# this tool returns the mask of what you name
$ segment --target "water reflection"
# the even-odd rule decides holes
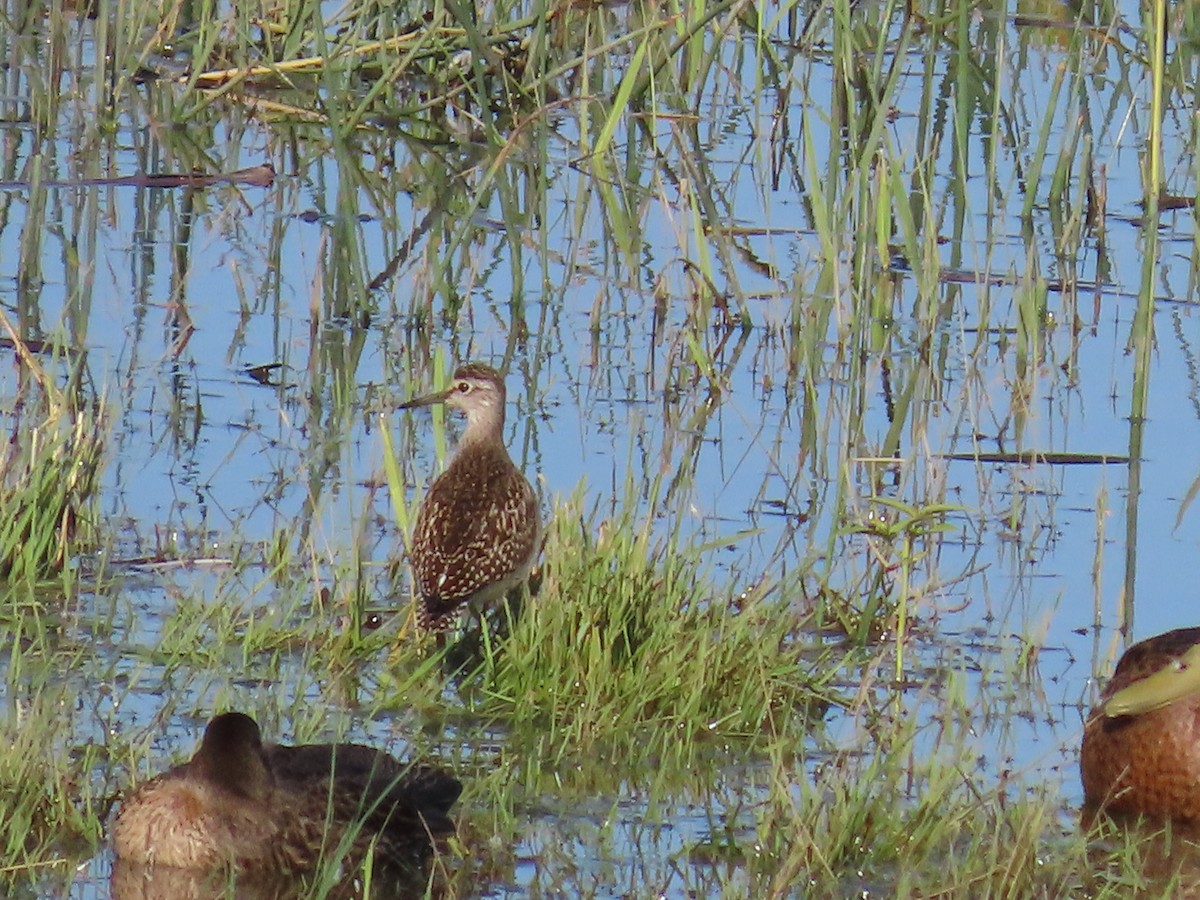
[[[721,78],[661,77],[635,116],[605,119],[628,58],[621,45],[575,60],[595,35],[638,32],[644,11],[600,5],[549,30],[565,71],[495,116],[484,92],[448,107],[409,79],[388,80],[378,68],[275,88],[200,94],[177,82],[93,73],[94,61],[117,59],[112,30],[82,19],[51,41],[40,6],[0,33],[7,74],[0,155],[0,309],[26,348],[67,347],[86,360],[85,392],[114,414],[97,518],[105,527],[82,595],[53,600],[56,628],[91,654],[60,676],[80,693],[69,728],[80,737],[169,724],[157,760],[185,741],[189,722],[232,698],[273,707],[282,724],[315,727],[300,700],[323,700],[332,719],[369,737],[389,735],[396,715],[367,716],[383,653],[353,655],[364,689],[331,699],[321,633],[329,619],[403,604],[378,576],[398,542],[370,401],[442,378],[458,360],[484,357],[509,371],[521,421],[504,436],[524,471],[541,473],[545,496],[565,495],[586,478],[588,504],[609,508],[628,482],[645,499],[663,478],[648,515],[705,543],[726,597],[769,583],[806,616],[820,609],[912,604],[911,652],[888,691],[926,725],[916,744],[923,752],[943,734],[948,684],[974,698],[955,713],[982,761],[971,777],[992,784],[1017,772],[1079,801],[1073,758],[1092,681],[1119,651],[1117,584],[1137,587],[1140,634],[1192,623],[1190,605],[1159,601],[1186,593],[1190,529],[1173,527],[1196,472],[1180,448],[1200,445],[1192,217],[1174,213],[1162,225],[1176,252],[1156,262],[1156,330],[1140,487],[1141,520],[1120,517],[1128,473],[1024,462],[1127,452],[1130,445],[1132,304],[1142,257],[1137,166],[1145,141],[1145,56],[1122,47],[1137,10],[1088,7],[1087,18],[1121,41],[1028,27],[1029,16],[963,15],[954,43],[905,15],[853,22],[835,35],[830,7],[762,22],[697,31],[694,50]],[[552,885],[582,857],[636,885],[639,847],[677,854],[690,842],[665,828],[650,842],[634,820],[653,808],[638,798],[612,855],[587,827],[578,843],[547,838],[574,810],[528,802],[529,829],[515,836],[527,886],[555,860]],[[855,531],[882,499],[921,509],[930,501],[961,506],[950,531],[914,546],[903,591],[898,547]],[[262,159],[279,172],[271,187],[171,190],[136,173],[234,171]],[[1185,188],[1195,168],[1189,98],[1175,93],[1165,120],[1167,151]],[[397,456],[409,484],[437,471],[446,438],[399,427]],[[18,444],[27,434],[25,367],[0,370],[0,412]],[[228,572],[134,570],[111,560],[209,558],[212,544],[234,548]],[[480,725],[429,711],[428,722],[467,756],[492,746]],[[846,714],[805,752],[862,746],[862,722]],[[0,693],[16,709],[24,688],[6,684]],[[96,185],[111,169],[135,181]],[[554,96],[536,115],[522,103]],[[842,43],[865,51],[834,60]]]

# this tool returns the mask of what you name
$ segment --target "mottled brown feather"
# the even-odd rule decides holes
[[[438,394],[412,401],[407,406],[443,402],[468,414],[468,424],[457,451],[446,471],[435,479],[421,505],[413,535],[410,556],[421,602],[417,618],[421,628],[439,630],[448,627],[462,604],[487,605],[527,580],[540,546],[540,509],[534,488],[512,461],[503,443],[505,391],[502,377],[491,367],[475,363],[457,369],[452,387]]]
[[[1104,714],[1103,703],[1112,695],[1162,669],[1200,641],[1200,627],[1171,631],[1135,644],[1124,655],[1086,723],[1080,757],[1080,764],[1086,804],[1091,808],[1102,807],[1111,813],[1136,814],[1185,822],[1200,822],[1200,695],[1187,696],[1161,708],[1136,715],[1111,717]]]
[[[117,857],[127,862],[211,871],[229,869],[238,873],[284,875],[309,871],[348,835],[352,838],[350,859],[361,859],[376,840],[376,860],[385,863],[415,864],[429,854],[436,836],[453,831],[447,812],[462,788],[452,776],[427,767],[409,768],[383,752],[359,745],[263,746],[255,721],[237,712],[214,717],[193,760],[150,780],[127,795],[113,823],[112,836]]]
[[[503,446],[480,444],[466,448],[455,457],[450,466],[432,485],[420,509],[414,534],[412,562],[420,594],[433,616],[451,612],[491,586],[500,595],[526,577],[536,548],[539,520],[537,499],[531,486],[509,459]]]

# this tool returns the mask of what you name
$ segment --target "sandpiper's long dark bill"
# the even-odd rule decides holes
[[[457,389],[453,386],[441,391],[416,398],[396,404],[396,409],[414,409],[446,402],[450,396]]]
[[[437,631],[450,628],[461,605],[487,606],[526,582],[540,548],[541,522],[538,500],[533,487],[511,459],[504,443],[506,391],[502,375],[490,366],[472,362],[457,369],[448,388],[398,405],[404,409],[442,403],[464,413],[468,422],[448,467],[431,485],[419,509],[409,553],[421,602],[418,611],[418,626]]]

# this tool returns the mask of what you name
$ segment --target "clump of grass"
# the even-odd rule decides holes
[[[24,876],[39,882],[49,870],[58,870],[60,875],[70,874],[76,857],[90,855],[99,839],[102,821],[107,811],[98,807],[98,799],[88,785],[98,750],[93,744],[70,748],[63,746],[65,710],[71,710],[74,701],[68,689],[42,687],[30,693],[30,702],[18,706],[0,722],[0,809],[4,810],[5,827],[0,830],[0,856],[6,881]]]
[[[794,732],[827,705],[824,688],[836,667],[830,665],[831,648],[803,640],[801,620],[780,594],[759,586],[736,598],[731,589],[714,586],[707,577],[704,546],[680,538],[678,527],[657,534],[654,516],[638,513],[636,501],[626,500],[603,522],[595,510],[585,511],[582,489],[556,511],[545,550],[548,571],[539,593],[502,644],[485,646],[478,706],[523,727],[533,726],[551,755],[562,756],[581,746],[607,746],[611,753],[639,759],[668,758],[683,763],[706,738],[755,744],[761,737]]]
[[[0,454],[0,508],[6,511],[0,519],[0,580],[35,582],[62,570],[79,549],[92,543],[93,521],[87,509],[96,492],[104,443],[104,418],[98,406],[79,402],[74,394],[59,389],[22,342],[16,342],[21,365],[31,375],[24,390],[11,402],[8,446]]]
[[[863,668],[864,687],[858,703],[846,713],[858,722],[862,739],[853,748],[807,759],[782,742],[771,746],[771,776],[761,805],[754,854],[747,857],[756,897],[791,897],[799,884],[820,886],[820,894],[844,896],[884,893],[903,897],[1127,897],[1131,888],[1159,887],[1181,876],[1177,870],[1155,865],[1145,851],[1144,834],[1117,829],[1089,832],[1077,827],[1078,813],[1064,804],[1057,780],[1039,779],[1035,772],[1005,772],[1001,778],[980,778],[980,764],[992,748],[981,743],[973,708],[979,695],[965,691],[962,677],[950,670],[935,689],[908,696],[872,684],[868,671],[890,669],[883,656],[876,665]],[[931,701],[939,711],[932,722],[918,709]]]
[[[751,862],[759,897],[791,896],[797,884],[821,885],[823,894],[847,896],[877,892],[903,897],[1075,897],[1179,896],[1173,885],[1196,882],[1198,867],[1177,865],[1178,856],[1154,850],[1143,832],[1115,829],[1099,835],[1078,829],[1075,814],[1064,807],[1055,783],[1014,790],[1012,784],[983,785],[976,780],[964,746],[921,758],[903,743],[887,752],[844,756],[817,770],[814,781],[785,763],[777,767],[769,801],[759,827],[758,854]]]

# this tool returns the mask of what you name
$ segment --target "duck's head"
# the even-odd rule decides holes
[[[274,784],[265,756],[259,727],[253,718],[240,712],[227,712],[217,716],[207,725],[200,747],[188,767],[189,777],[200,779],[229,793],[253,800],[262,799]]]
[[[1200,643],[1195,643],[1181,653],[1171,654],[1164,653],[1161,668],[1151,674],[1137,679],[1127,686],[1113,693],[1102,705],[1104,715],[1110,718],[1142,714],[1160,709],[1185,698],[1195,698],[1200,692]]]

